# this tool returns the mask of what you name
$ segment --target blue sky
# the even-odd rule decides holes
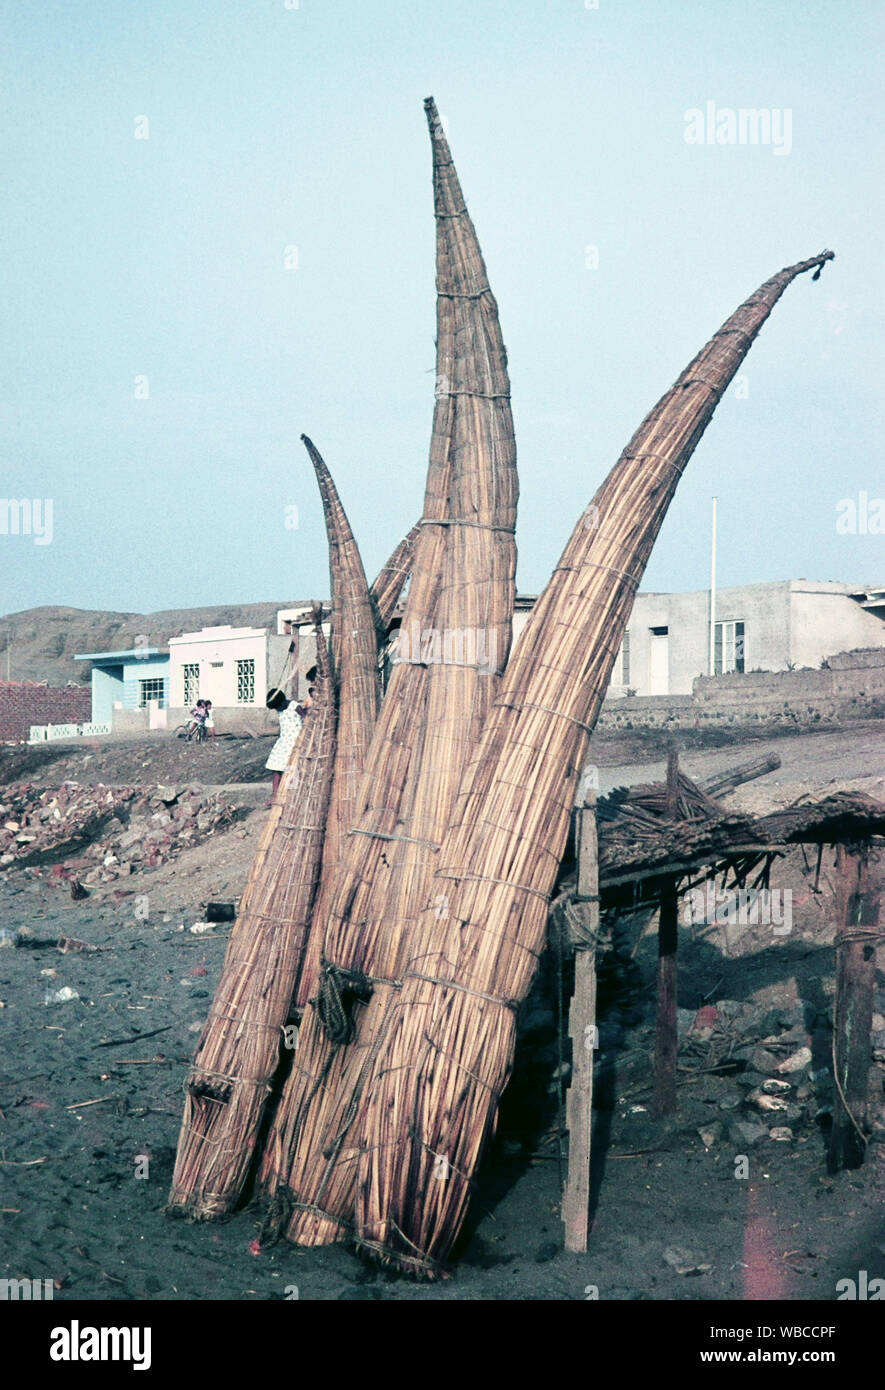
[[[420,512],[433,403],[435,310],[430,155],[421,101],[436,97],[485,255],[509,353],[521,483],[518,586],[525,593],[542,588],[571,528],[642,417],[733,307],[777,268],[831,246],[838,257],[815,285],[805,276],[789,289],[747,359],[742,397],[732,387],[689,466],[650,562],[644,588],[686,590],[708,584],[710,496],[719,495],[719,584],[795,577],[885,583],[882,537],[836,533],[837,501],[882,494],[882,5],[872,0],[597,0],[470,0],[369,4],[343,0],[179,0],[7,3],[0,10],[4,216],[0,262],[6,329],[0,353],[1,495],[53,500],[53,541],[0,534],[0,611],[50,604],[134,610],[327,594],[327,553],[313,477],[298,436],[310,433],[334,473],[371,574]],[[707,104],[791,112],[792,148],[686,144],[685,112]]]

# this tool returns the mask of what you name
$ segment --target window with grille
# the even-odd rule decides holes
[[[165,694],[165,682],[163,677],[143,679],[139,683],[139,708],[145,708],[150,700],[157,700],[163,702]]]
[[[199,696],[199,688],[200,670],[199,663],[192,663],[183,665],[184,691],[184,702],[185,706],[191,707],[196,701]]]
[[[745,669],[745,626],[743,621],[724,621],[715,623],[714,634],[714,676],[733,672],[743,673]]]
[[[237,704],[253,704],[255,697],[255,659],[239,659],[237,663]]]

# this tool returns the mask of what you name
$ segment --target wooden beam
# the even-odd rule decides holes
[[[596,812],[596,793],[592,790],[587,793],[587,801],[579,813],[576,851],[577,867],[577,877],[575,901],[579,903],[592,903],[597,905],[597,919],[593,926],[598,925],[599,879],[598,835]]]
[[[677,868],[681,877],[702,867],[730,864],[731,859],[753,854],[762,859],[770,852],[785,853],[797,847],[795,843],[788,844],[754,845],[738,846],[727,852],[715,851],[684,859],[676,857],[657,867],[647,867],[623,873],[603,872],[601,882],[603,891],[628,883],[672,877],[672,869]]]
[[[834,1008],[834,1094],[833,1121],[828,1156],[828,1171],[860,1167],[864,1161],[866,1146],[868,1083],[871,1060],[871,1038],[880,901],[878,889],[870,886],[868,845],[858,846],[838,846],[836,862],[840,919],[836,935],[836,994]]]
[[[678,1039],[677,1014],[678,879],[670,876],[662,885],[660,899],[656,1034],[654,1062],[654,1086],[652,1112],[656,1119],[675,1113],[677,1107],[676,1078]],[[679,787],[678,753],[672,746],[668,752],[667,775],[667,815],[672,820],[676,818]]]
[[[678,752],[675,747],[670,747],[668,751],[666,785],[666,814],[669,819],[674,821],[677,817],[679,788],[679,771]]]
[[[707,779],[699,784],[701,788],[707,795],[715,798],[733,791],[740,785],[780,768],[781,760],[778,755],[774,754],[733,767],[730,771]]]
[[[677,880],[673,877],[662,889],[660,899],[659,943],[656,1033],[654,1061],[654,1086],[652,1110],[656,1119],[675,1113],[677,1107],[676,1078],[678,1037],[677,1026],[677,977],[678,903]]]
[[[594,793],[590,793],[593,801],[581,811],[578,820],[578,874],[576,912],[580,914],[580,927],[586,931],[586,940],[576,942],[574,992],[569,1011],[569,1034],[572,1046],[572,1074],[566,1102],[566,1122],[569,1133],[568,1175],[562,1206],[562,1218],[565,1228],[565,1249],[575,1252],[586,1252],[589,1216],[590,1174],[594,1051],[597,1045],[595,936],[599,925],[598,852]]]

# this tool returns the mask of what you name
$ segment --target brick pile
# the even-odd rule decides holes
[[[42,789],[26,782],[3,790],[0,806],[0,873],[5,875],[30,866],[53,865],[53,877],[61,882],[72,876],[87,884],[107,882],[162,864],[232,823],[239,813],[217,793],[207,794],[199,787],[158,787],[151,791],[132,786],[114,787],[67,782],[57,789]]]

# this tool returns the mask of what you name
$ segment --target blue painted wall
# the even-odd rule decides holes
[[[135,660],[124,664],[123,671],[123,704],[126,709],[140,709],[140,682],[144,680],[162,678],[164,683],[161,707],[167,707],[169,694],[169,655],[141,661]]]
[[[112,718],[114,702],[122,700],[124,695],[123,666],[106,666],[92,665],[92,712],[91,717],[93,723],[109,723]]]

